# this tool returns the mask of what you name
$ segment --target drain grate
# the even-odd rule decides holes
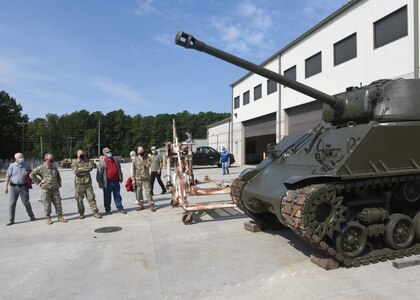
[[[93,230],[98,233],[105,233],[116,232],[122,230],[122,227],[116,226],[112,226],[108,227],[104,227]]]

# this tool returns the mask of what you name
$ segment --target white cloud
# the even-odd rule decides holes
[[[138,92],[127,85],[121,82],[116,82],[106,78],[99,77],[94,79],[90,82],[92,86],[105,95],[105,99],[111,99],[106,101],[114,108],[120,108],[126,105],[132,105],[132,104],[150,107],[151,103],[145,100]]]
[[[331,14],[336,8],[337,10],[337,1],[335,0],[319,0],[315,1],[311,0],[305,0],[304,5],[303,12],[307,17],[312,18],[319,19],[323,18],[329,14]]]
[[[155,7],[154,2],[156,1],[152,0],[137,0],[137,6],[135,10],[135,14],[138,16],[146,16],[152,14],[160,14],[160,11]]]
[[[272,17],[270,14],[270,10],[267,8],[256,7],[255,3],[245,2],[239,6],[239,13],[245,18],[251,21],[252,25],[255,30],[259,30],[263,31],[267,30],[271,28],[273,24]]]
[[[155,40],[161,44],[165,45],[170,47],[174,45],[174,35],[172,34],[162,34],[154,37]]]
[[[246,54],[250,54],[259,58],[264,57],[275,51],[274,46],[273,33],[275,31],[273,19],[276,12],[266,6],[256,4],[247,0],[236,3],[233,9],[221,16],[214,16],[210,18],[210,26],[216,29],[218,34],[218,39],[223,42],[223,46],[228,51],[238,52],[240,54]]]
[[[39,60],[33,58],[23,57],[16,57],[0,56],[0,83],[10,86],[17,86],[23,82],[32,81],[41,82],[54,81],[55,79],[53,75],[49,74],[41,64]]]

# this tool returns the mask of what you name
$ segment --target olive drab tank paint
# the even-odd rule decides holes
[[[267,147],[268,156],[256,168],[244,170],[231,186],[231,196],[238,206],[261,227],[286,226],[316,249],[332,257],[345,266],[358,266],[420,253],[420,79],[378,80],[366,86],[348,88],[345,92],[332,96],[257,65],[210,46],[183,32],[178,32],[175,41],[178,45],[204,52],[289,87],[324,103],[323,116],[324,122],[306,133],[283,137],[278,144]]]

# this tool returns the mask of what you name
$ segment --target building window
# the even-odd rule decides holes
[[[249,104],[250,100],[250,92],[248,91],[244,93],[243,94],[243,105],[245,105]]]
[[[387,44],[399,39],[408,35],[408,27],[407,10],[407,6],[404,6],[379,20],[374,23],[374,48],[376,49]]]
[[[296,65],[284,71],[284,76],[288,78],[292,79],[296,81]],[[286,86],[283,87],[286,88]]]
[[[240,97],[238,96],[234,98],[234,109],[235,109],[239,108],[240,104]]]
[[[261,98],[262,96],[262,84],[258,84],[260,85],[254,87],[254,100],[257,100]]]
[[[277,91],[277,82],[274,81],[270,79],[268,80],[267,81],[267,95],[271,94]]]
[[[357,57],[357,34],[355,33],[345,38],[334,44],[334,66],[336,66]]]
[[[321,72],[322,70],[322,52],[318,52],[318,53],[310,57],[305,60],[305,78],[309,78],[310,77]]]

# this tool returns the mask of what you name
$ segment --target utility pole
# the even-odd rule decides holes
[[[24,126],[30,124],[26,122],[18,122],[17,124],[21,126],[22,126],[22,142],[21,151],[23,155],[24,152]]]
[[[40,140],[40,156],[42,162],[43,159],[43,138],[41,135]]]
[[[101,123],[99,118],[98,133],[98,158],[100,155],[100,146],[101,142],[100,139],[101,127]]]
[[[71,158],[72,146],[72,140],[76,137],[68,137],[68,138],[70,141],[69,156],[69,158]]]

